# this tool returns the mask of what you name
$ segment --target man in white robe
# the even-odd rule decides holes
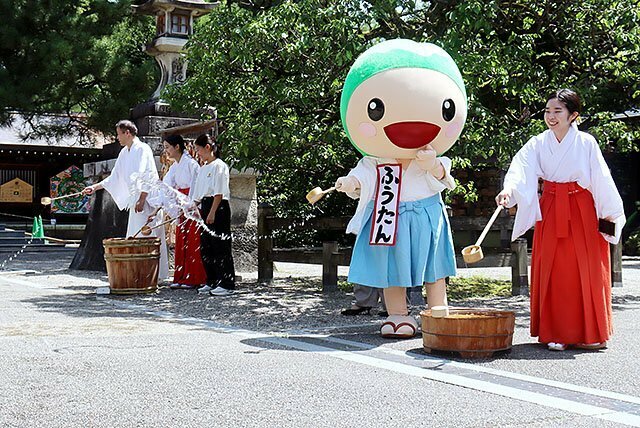
[[[131,237],[145,225],[149,216],[155,211],[147,201],[149,183],[160,180],[152,151],[149,146],[138,139],[136,125],[127,120],[121,120],[116,126],[117,139],[122,147],[110,176],[100,182],[85,188],[82,193],[90,195],[99,190],[104,189],[109,192],[120,210],[129,210],[127,237]],[[168,275],[168,258],[164,227],[153,228],[152,235],[161,239],[159,269],[159,281],[166,279]],[[150,226],[160,223],[163,216],[156,216]],[[150,180],[140,180],[139,177],[146,177]]]

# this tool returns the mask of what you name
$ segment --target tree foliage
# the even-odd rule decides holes
[[[150,95],[155,73],[153,62],[141,49],[141,44],[153,37],[153,27],[149,19],[130,15],[130,1],[88,0],[0,0],[0,14],[4,17],[0,31],[0,121],[9,121],[11,112],[18,111],[28,119],[47,113],[62,113],[74,118],[67,125],[60,127],[36,126],[35,132],[47,135],[63,134],[72,128],[81,129],[95,128],[105,131],[111,131],[116,120],[128,116],[129,109]]]
[[[176,108],[197,109],[209,104],[215,105],[227,128],[220,138],[225,152],[240,166],[254,166],[261,173],[259,190],[277,207],[289,206],[291,211],[304,203],[304,193],[317,185],[329,187],[336,178],[336,170],[348,168],[356,159],[354,152],[343,136],[337,106],[342,82],[352,62],[365,43],[358,29],[361,11],[351,2],[335,2],[333,6],[319,7],[321,2],[292,2],[286,1],[263,12],[260,7],[242,7],[232,4],[219,8],[207,18],[202,18],[195,37],[189,43],[189,77],[183,86],[172,88],[167,95]]]
[[[304,193],[317,184],[325,188],[355,165],[358,157],[341,128],[339,117],[339,95],[347,70],[358,55],[379,40],[401,37],[436,43],[449,51],[460,67],[467,85],[470,104],[468,122],[458,144],[450,152],[458,165],[469,165],[471,161],[505,165],[518,148],[532,135],[544,129],[542,114],[547,94],[560,87],[573,87],[583,95],[588,129],[604,144],[615,142],[619,150],[637,150],[639,133],[622,122],[611,120],[613,114],[637,107],[640,101],[640,4],[639,0],[529,1],[472,0],[442,1],[383,0],[375,1],[349,0],[339,2],[318,0],[250,1],[229,0],[207,17],[200,20],[196,35],[188,45],[189,76],[185,85],[170,87],[166,95],[177,108],[194,111],[215,104],[228,129],[219,137],[228,156],[240,166],[253,166],[261,172],[260,196],[286,215],[311,210],[304,203]],[[332,213],[350,212],[352,208],[344,205],[344,196],[322,203]]]

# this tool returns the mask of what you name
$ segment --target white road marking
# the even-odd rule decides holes
[[[169,312],[151,310],[144,306],[112,301],[105,298],[98,298],[116,306],[132,310],[139,310],[149,315],[168,320],[198,325],[220,333],[232,334],[245,339],[252,339],[307,352],[314,353],[404,374],[485,392],[577,414],[615,422],[626,425],[640,427],[640,416],[625,412],[616,411],[601,407],[565,399],[550,395],[534,392],[490,382],[415,366],[365,355],[357,351],[343,351],[282,336],[235,327],[231,327],[208,320],[180,316]],[[465,369],[492,374],[554,387],[595,396],[604,397],[636,404],[640,403],[640,399],[637,397],[559,382],[551,381],[545,379],[461,363],[439,358],[413,354],[411,358],[418,357]],[[364,350],[375,347],[368,344],[330,337],[330,341],[356,346]],[[382,349],[384,352],[406,356],[404,352],[390,349]],[[303,337],[320,338],[326,340],[328,336],[316,335],[309,335]]]
[[[543,406],[632,426],[640,426],[640,416],[544,394],[440,371],[430,370],[413,365],[362,354],[361,351],[344,351],[273,334],[226,326],[209,320],[181,316],[165,311],[152,310],[144,306],[117,301],[107,298],[97,297],[98,300],[120,308],[137,311],[151,316],[170,321],[178,321],[207,328],[213,331],[230,334],[247,339],[252,339],[352,362],[408,375],[481,391]],[[320,335],[308,334],[305,338],[318,339],[359,348],[364,351],[374,349],[390,354],[407,358],[427,360],[431,362],[533,383],[640,405],[640,398],[627,395],[514,373],[423,355],[378,347],[368,344]],[[43,289],[53,289],[57,288],[15,278],[0,277],[0,283],[7,285],[20,285]]]

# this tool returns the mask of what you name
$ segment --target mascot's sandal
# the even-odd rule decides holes
[[[338,179],[335,188],[360,201],[346,231],[357,235],[350,266],[349,282],[383,289],[389,316],[380,330],[383,337],[413,337],[418,331],[416,320],[407,316],[405,285],[435,281],[443,301],[428,301],[430,306],[446,305],[445,277],[455,275],[455,257],[450,228],[440,193],[455,186],[455,181],[450,174],[451,160],[441,155],[453,145],[461,134],[467,115],[467,96],[461,74],[451,56],[436,45],[397,39],[382,42],[365,51],[355,62],[347,75],[341,98],[340,113],[345,132],[356,149],[364,156],[347,176]]]
[[[382,325],[380,331],[382,337],[389,338],[411,338],[415,336],[418,330],[418,325],[416,321],[413,317],[409,316],[391,315],[385,321]]]

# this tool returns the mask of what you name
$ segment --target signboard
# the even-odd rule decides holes
[[[12,180],[5,183],[0,186],[0,202],[13,203],[31,203],[33,200],[33,186],[17,177]]]
[[[372,225],[369,245],[381,245],[394,246],[396,242],[396,235],[399,210],[398,211],[402,176],[402,168],[400,164],[381,164],[377,166],[377,177],[376,194],[374,206],[374,211],[372,214]]]
[[[79,168],[75,166],[71,166],[50,178],[50,197],[54,198],[80,192],[86,187],[84,180],[83,171]],[[79,196],[54,200],[51,205],[51,213],[89,213],[89,197],[81,195]]]

